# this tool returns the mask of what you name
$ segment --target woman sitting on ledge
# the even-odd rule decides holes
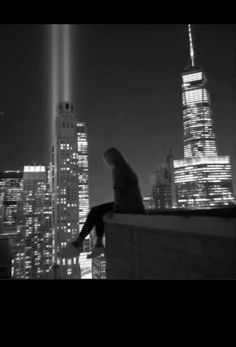
[[[90,211],[78,238],[62,251],[62,257],[77,257],[82,250],[84,240],[95,226],[96,231],[97,241],[95,247],[92,252],[88,257],[93,258],[103,253],[104,253],[103,237],[104,233],[104,226],[103,217],[107,212],[133,214],[144,214],[145,212],[142,197],[140,192],[138,180],[137,176],[119,151],[115,148],[109,148],[104,155],[104,159],[107,165],[112,169],[112,173],[114,193],[114,202],[107,203],[93,207]]]

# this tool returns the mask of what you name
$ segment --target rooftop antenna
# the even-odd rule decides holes
[[[189,37],[190,51],[191,67],[195,67],[195,60],[194,51],[193,42],[192,35],[191,24],[188,24],[188,31]]]

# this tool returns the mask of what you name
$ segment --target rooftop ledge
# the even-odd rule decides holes
[[[185,210],[181,209],[163,210],[155,210],[149,211],[144,215],[136,215],[124,214],[106,215],[104,219],[105,223],[106,245],[107,279],[236,279],[236,207],[199,210]],[[0,234],[0,278],[11,278],[10,238],[15,235],[10,233]]]
[[[207,279],[236,278],[236,207],[223,208],[200,210],[154,210],[142,215],[118,214],[108,215],[104,218],[105,223],[106,243],[107,279]]]

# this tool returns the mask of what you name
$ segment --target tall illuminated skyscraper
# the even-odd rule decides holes
[[[53,241],[54,245],[54,263],[58,263],[59,266],[58,277],[67,279],[68,278],[88,278],[92,277],[91,260],[86,258],[91,249],[90,240],[89,236],[85,239],[83,252],[79,256],[72,259],[61,258],[61,250],[67,246],[71,241],[77,237],[86,219],[89,209],[88,165],[88,146],[86,126],[84,122],[77,122],[73,107],[69,102],[60,102],[57,109],[56,128],[53,147],[52,179],[54,211],[53,223],[54,235]]]
[[[89,211],[89,196],[88,173],[88,145],[86,125],[83,121],[76,124],[77,138],[78,162],[78,185],[79,207],[79,231],[81,231]],[[90,243],[85,241],[84,251],[90,251]],[[87,241],[89,240],[89,236],[86,240]]]
[[[203,70],[196,65],[192,35],[190,24],[188,26],[190,49],[190,65],[182,75],[182,93],[183,115],[184,143],[184,160],[174,160],[174,172],[178,207],[213,207],[219,205],[227,205],[233,202],[233,194],[231,170],[230,160],[229,156],[218,156],[217,152],[215,135],[213,129],[212,111],[210,98],[207,87],[207,80]]]
[[[78,164],[78,192],[79,214],[79,230],[80,232],[86,220],[89,209],[89,195],[88,172],[88,146],[87,131],[85,122],[79,122],[76,124],[77,138]],[[80,255],[79,259],[81,272],[81,279],[92,279],[92,260],[87,258],[87,256],[91,250],[91,239],[89,234],[84,241],[83,251]]]
[[[78,190],[79,186],[78,176],[79,174],[78,165],[77,136],[76,119],[73,106],[70,102],[60,102],[57,108],[56,127],[55,136],[53,140],[53,195],[53,200],[54,204],[53,208],[54,216],[53,220],[54,236],[54,263],[58,262],[60,266],[60,278],[80,278],[80,273],[78,270],[79,261],[78,257],[71,259],[66,259],[61,257],[61,252],[62,248],[66,247],[70,241],[78,235],[79,227],[79,194]]]

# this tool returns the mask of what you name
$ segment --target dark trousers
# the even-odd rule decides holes
[[[113,211],[114,204],[115,203],[112,202],[100,205],[99,205],[92,208],[89,213],[82,229],[79,235],[83,239],[90,233],[94,226],[96,229],[96,233],[97,237],[103,237],[104,233],[104,227],[103,216],[107,213]]]

